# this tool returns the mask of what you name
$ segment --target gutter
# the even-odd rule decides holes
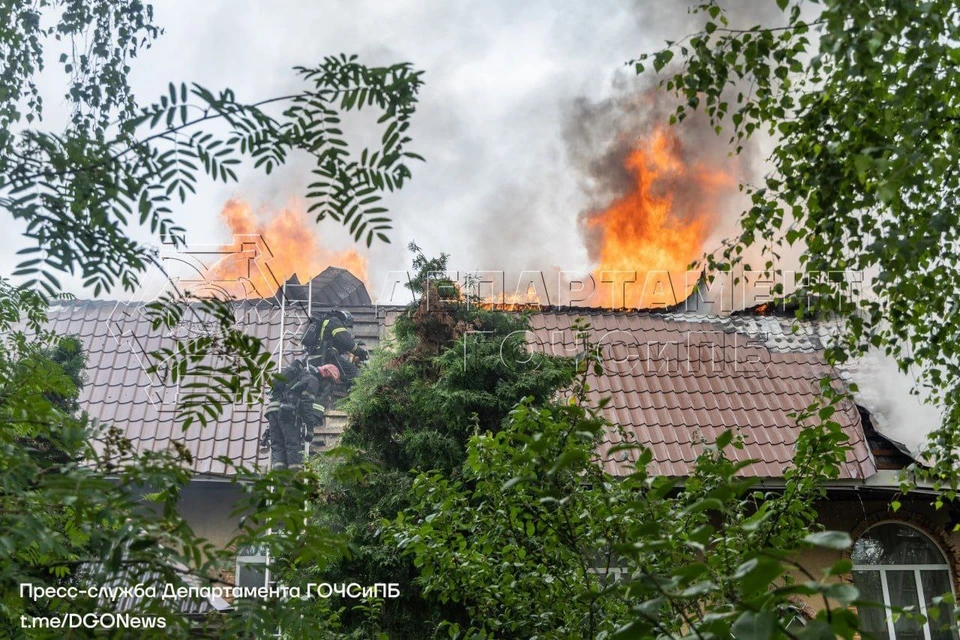
[[[827,481],[824,485],[828,491],[847,491],[874,490],[900,493],[900,481],[903,476],[903,471],[897,470],[882,469],[864,479],[840,479]],[[785,489],[785,483],[781,477],[775,479],[764,479],[759,482],[759,487],[770,489]],[[918,481],[911,493],[935,494],[936,491],[931,483],[924,481]]]

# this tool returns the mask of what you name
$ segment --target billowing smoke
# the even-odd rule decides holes
[[[627,158],[642,142],[667,125],[677,100],[674,96],[634,81],[621,80],[617,83],[618,95],[598,102],[592,102],[585,98],[579,98],[568,108],[564,134],[567,152],[582,189],[589,197],[590,207],[581,213],[581,222],[585,223],[614,200],[635,188],[635,175],[628,169]],[[757,145],[749,142],[740,155],[731,158],[727,136],[718,136],[702,113],[694,113],[670,129],[677,139],[680,159],[687,166],[702,165],[731,173],[736,180],[745,181],[755,180],[758,156]],[[700,193],[678,182],[678,210],[688,211]],[[736,200],[727,199],[714,207],[720,212],[731,215],[739,213]],[[587,237],[587,244],[593,258],[599,249],[594,238]]]
[[[941,425],[941,413],[938,408],[926,403],[924,395],[913,395],[910,391],[915,383],[914,376],[901,373],[893,359],[876,350],[872,350],[849,366],[850,378],[859,388],[858,401],[871,415],[875,427],[882,435],[907,448],[914,457],[926,447],[926,435]]]

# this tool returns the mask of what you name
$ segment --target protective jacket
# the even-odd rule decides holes
[[[306,364],[298,359],[283,370],[278,378],[274,382],[270,401],[265,412],[270,429],[271,457],[273,467],[277,469],[302,464],[303,443],[297,418],[299,406],[297,394],[294,389],[304,376]]]
[[[325,414],[331,383],[321,375],[317,368],[308,365],[307,369],[290,391],[298,401],[297,414],[302,424],[302,437],[308,442],[312,441],[315,429],[323,424],[325,420]]]
[[[305,331],[301,341],[308,354],[307,360],[310,365],[317,367],[327,364],[333,364],[339,369],[342,381],[349,382],[360,372],[356,363],[366,359],[368,354],[362,346],[357,344],[351,332],[338,317],[333,314],[313,317],[310,324]]]

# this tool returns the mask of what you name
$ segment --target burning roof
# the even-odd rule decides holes
[[[299,277],[306,280],[330,267],[335,267],[362,286],[367,276],[367,259],[352,248],[341,251],[332,250],[321,240],[317,224],[297,202],[276,211],[258,213],[246,202],[233,198],[225,203],[220,216],[232,233],[233,243],[220,248],[233,258],[218,263],[208,275],[208,279],[228,286],[232,282],[242,282],[244,294],[236,297],[266,297],[274,295],[283,282]]]
[[[654,450],[654,474],[687,476],[704,443],[712,442],[722,431],[735,428],[744,439],[743,458],[757,460],[744,473],[765,478],[780,478],[793,458],[793,447],[801,428],[789,414],[807,407],[817,396],[819,379],[837,374],[822,358],[824,337],[817,323],[800,324],[795,332],[792,321],[770,316],[719,317],[667,312],[655,313],[582,309],[544,309],[530,314],[535,345],[558,355],[573,355],[579,347],[571,327],[581,317],[591,325],[591,341],[604,349],[605,370],[590,380],[594,398],[611,397],[606,415],[635,441]],[[179,441],[193,454],[195,472],[219,475],[228,472],[218,458],[223,455],[252,468],[266,462],[258,442],[265,424],[261,406],[226,407],[221,421],[203,428],[196,423],[184,432],[174,420],[178,388],[161,385],[145,372],[149,354],[170,344],[176,337],[152,327],[138,304],[71,300],[54,306],[50,314],[52,331],[79,336],[88,353],[87,384],[81,397],[81,407],[102,422],[118,426],[137,450],[164,450]],[[298,334],[292,316],[303,311],[289,306],[292,315],[284,315],[276,298],[237,303],[237,324],[263,340],[273,353],[289,353],[280,344]],[[835,414],[853,447],[841,471],[841,479],[865,479],[877,472],[856,407],[850,404]],[[367,295],[360,282],[342,269],[330,268],[314,280],[316,303],[362,299]],[[363,304],[349,307],[355,318],[354,335],[374,345],[398,311]],[[608,453],[619,437],[613,430],[598,452],[611,474],[629,473],[633,453]]]

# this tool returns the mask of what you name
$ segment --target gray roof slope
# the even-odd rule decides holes
[[[250,468],[266,466],[268,453],[260,449],[259,442],[266,425],[262,415],[263,406],[227,405],[220,420],[205,427],[195,423],[185,430],[174,420],[179,389],[147,373],[153,351],[173,345],[176,339],[202,327],[202,318],[186,314],[183,322],[172,330],[154,330],[147,318],[143,304],[108,301],[66,301],[53,306],[49,312],[50,328],[58,333],[78,336],[87,352],[86,383],[80,398],[81,407],[102,424],[118,427],[138,452],[169,450],[173,442],[184,444],[193,457],[193,471],[199,474],[220,475],[228,473],[227,467],[216,458],[226,456],[237,464]],[[293,350],[305,316],[303,310],[287,309],[281,322],[280,306],[270,301],[236,303],[237,325],[249,334],[263,340],[267,349],[278,359],[288,362],[299,353]],[[374,347],[379,338],[379,323],[375,306],[347,307],[354,315],[356,336]]]

